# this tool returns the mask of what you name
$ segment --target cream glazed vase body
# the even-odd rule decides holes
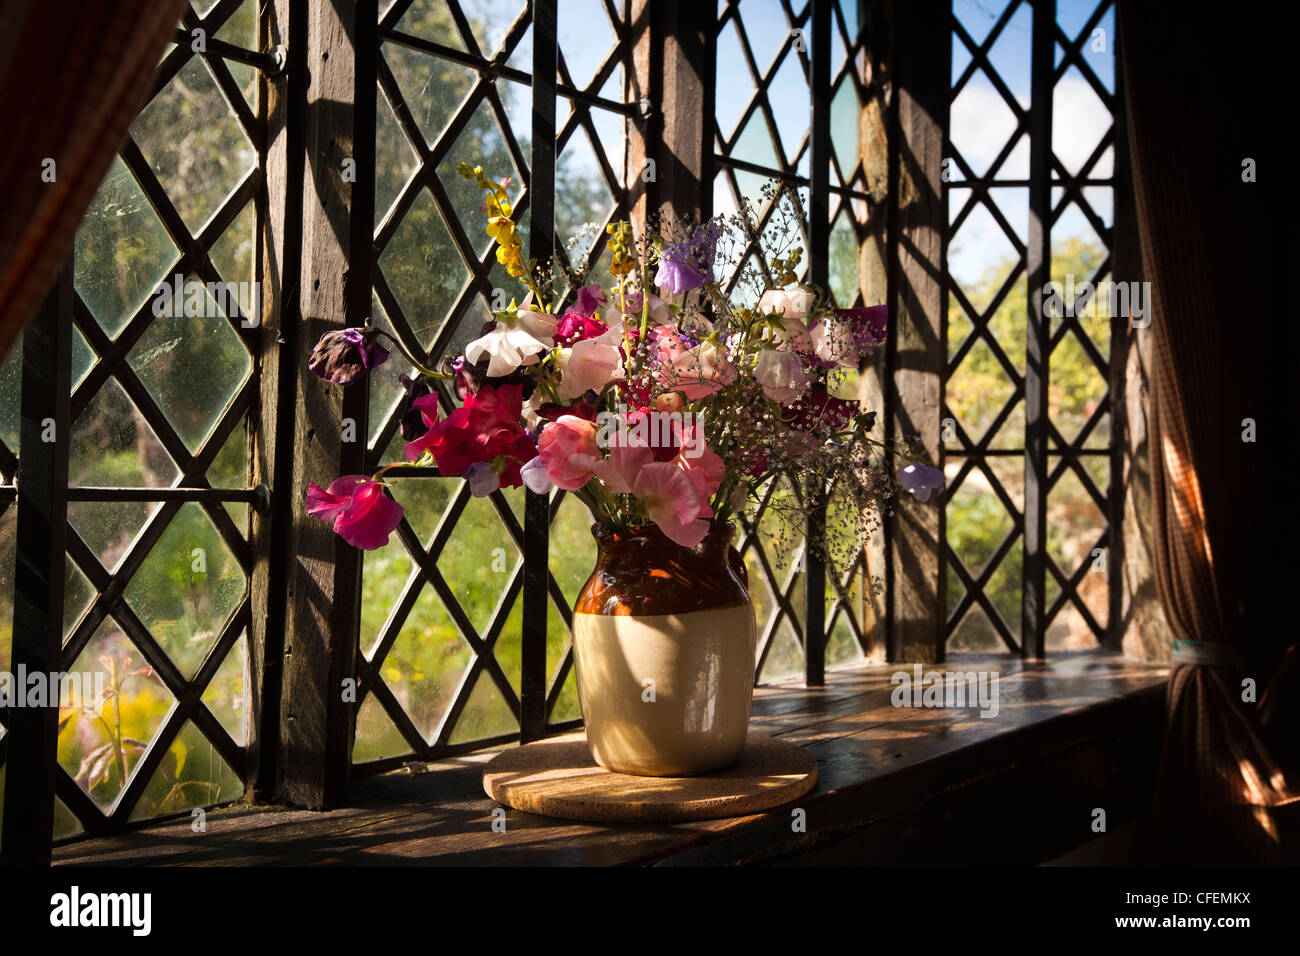
[[[743,581],[743,562],[730,546],[734,531],[730,525],[716,525],[694,549],[676,545],[654,526],[628,530],[594,532],[599,546],[596,566],[574,605],[573,646],[579,696],[590,750],[597,763],[614,772],[653,776],[692,776],[722,769],[737,761],[745,745],[754,681],[756,626],[753,607]]]

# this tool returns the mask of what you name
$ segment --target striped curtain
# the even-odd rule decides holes
[[[1259,155],[1258,108],[1243,108],[1242,98],[1268,96],[1268,87],[1250,83],[1251,57],[1265,58],[1248,32],[1253,18],[1226,13],[1211,24],[1174,4],[1120,0],[1118,16],[1136,210],[1145,277],[1151,284],[1151,325],[1136,334],[1152,336],[1151,437],[1152,511],[1150,515],[1158,595],[1174,635],[1164,746],[1151,827],[1152,863],[1260,863],[1280,860],[1281,848],[1275,808],[1296,798],[1261,734],[1247,666],[1253,636],[1242,627],[1256,501],[1261,352],[1265,325],[1276,310],[1268,295],[1274,282],[1259,244],[1270,241],[1268,194],[1258,177],[1287,175]]]
[[[149,83],[167,40],[173,35],[184,0],[3,0],[0,20],[0,124],[6,140],[0,155],[0,322],[0,361],[6,356],[70,250],[78,224],[149,91]]]

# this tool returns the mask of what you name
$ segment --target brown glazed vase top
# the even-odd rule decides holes
[[[749,603],[746,569],[739,553],[730,545],[735,530],[731,524],[713,525],[704,539],[691,549],[671,541],[657,526],[615,530],[592,527],[598,546],[597,565],[574,605],[574,613],[636,616],[685,613]]]
[[[753,608],[742,578],[743,562],[730,543],[735,530],[729,525],[715,525],[698,545],[688,548],[675,543],[654,526],[625,530],[592,529],[598,544],[596,566],[574,605],[573,647],[579,697],[591,753],[599,764],[615,772],[656,776],[691,776],[722,769],[737,760],[745,745],[754,674],[756,628]]]

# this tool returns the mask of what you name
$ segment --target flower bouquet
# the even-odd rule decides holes
[[[760,234],[752,207],[687,228],[661,222],[637,235],[628,221],[608,226],[606,282],[524,261],[505,186],[463,163],[456,171],[481,187],[497,258],[522,285],[522,298],[496,313],[460,356],[436,370],[407,355],[416,371],[403,424],[406,461],[465,479],[476,497],[522,485],[539,494],[558,488],[579,498],[591,512],[599,549],[596,569],[574,605],[574,645],[580,698],[593,754],[606,767],[639,774],[701,773],[731,763],[743,748],[754,662],[754,618],[739,557],[730,546],[733,522],[777,479],[792,489],[774,505],[799,536],[813,517],[808,543],[836,565],[851,562],[878,521],[880,505],[897,488],[870,433],[876,416],[839,392],[886,336],[886,307],[836,309],[823,289],[799,282],[803,214],[797,191],[769,186],[762,197],[776,211]],[[307,509],[358,548],[380,548],[401,519],[401,507],[384,492],[384,472],[309,487]],[[328,333],[309,363],[315,373],[339,385],[354,383],[389,356],[381,337],[405,354],[401,344],[371,326]],[[831,494],[841,496],[857,519],[856,533],[823,533],[815,524]],[[905,488],[923,500],[942,485],[942,473],[914,463],[898,475]],[[648,678],[660,707],[638,707]],[[723,292],[718,270],[736,279],[731,297]],[[766,269],[748,257],[759,247]]]

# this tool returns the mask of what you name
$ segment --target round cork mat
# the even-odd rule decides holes
[[[750,734],[740,760],[729,768],[698,777],[657,777],[628,775],[609,771],[594,762],[582,731],[532,743],[503,752],[490,761],[482,774],[486,795],[514,809],[559,818],[590,822],[677,822],[738,816],[776,807],[802,796],[815,786],[818,774],[817,761],[799,747],[758,734]]]

